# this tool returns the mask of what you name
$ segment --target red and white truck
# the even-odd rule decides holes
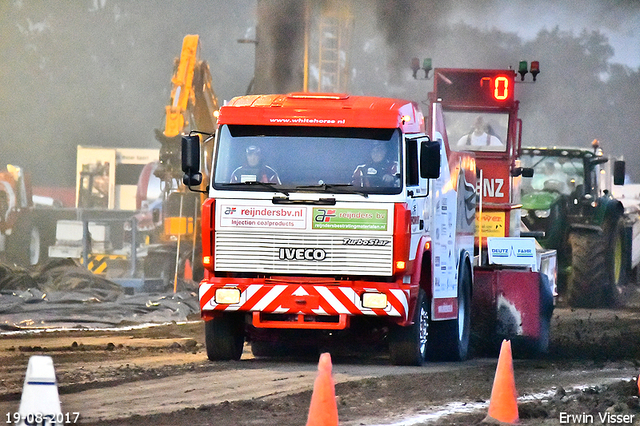
[[[476,162],[473,152],[453,147],[445,127],[442,103],[433,97],[425,118],[416,103],[394,99],[333,94],[293,93],[286,95],[242,96],[222,107],[213,144],[212,177],[202,211],[202,245],[205,276],[199,287],[201,314],[205,322],[207,355],[211,360],[240,359],[246,338],[256,356],[274,354],[296,345],[322,345],[325,339],[346,338],[350,343],[387,342],[393,364],[421,365],[427,358],[464,360],[469,354],[474,283],[474,243],[476,208]],[[200,185],[200,138],[196,135],[183,138],[183,169],[187,186]],[[540,322],[528,316],[513,331],[522,333],[530,321]],[[494,327],[500,318],[496,316],[488,320]],[[529,267],[524,273],[540,276]],[[540,300],[536,286],[534,300]],[[249,159],[257,153],[260,160]]]

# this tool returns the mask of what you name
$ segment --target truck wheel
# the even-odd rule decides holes
[[[6,250],[8,259],[18,265],[24,267],[32,266],[38,264],[42,258],[42,251],[44,247],[41,241],[39,228],[33,224],[29,216],[25,216],[19,219],[12,231],[11,235],[8,236]]]
[[[535,347],[535,351],[537,355],[542,355],[547,354],[549,350],[551,321],[554,308],[554,300],[553,291],[550,285],[548,276],[542,272],[540,275],[540,332]]]
[[[468,355],[470,335],[471,301],[471,273],[469,267],[464,265],[461,272],[458,287],[458,316],[456,320],[434,321],[431,322],[431,342],[429,355],[430,359],[446,361],[462,361],[467,359]]]
[[[239,360],[243,351],[244,337],[242,316],[223,314],[222,316],[209,320],[205,321],[205,340],[208,359],[212,361],[227,360]]]
[[[391,363],[395,365],[410,365],[421,366],[425,361],[429,337],[430,307],[424,290],[420,289],[413,318],[413,324],[407,327],[395,326],[390,333],[390,355]]]

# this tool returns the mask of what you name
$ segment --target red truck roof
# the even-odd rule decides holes
[[[351,127],[382,128],[399,128],[406,133],[416,133],[425,131],[424,117],[417,104],[407,100],[328,93],[291,93],[284,95],[251,95],[233,98],[230,102],[221,108],[218,120],[219,124],[302,126]]]

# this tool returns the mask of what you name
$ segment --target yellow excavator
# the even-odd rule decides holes
[[[159,279],[158,284],[163,290],[172,285],[175,292],[182,279],[198,281],[203,277],[204,270],[201,264],[199,233],[197,227],[203,193],[186,191],[181,181],[183,173],[181,167],[181,136],[192,130],[214,133],[217,124],[218,102],[213,86],[209,65],[206,61],[199,59],[199,35],[188,35],[184,37],[180,58],[176,59],[173,76],[170,104],[166,106],[165,123],[164,131],[156,129],[156,138],[161,144],[158,162],[147,168],[141,177],[141,182],[153,180],[151,174],[161,181],[162,198],[157,203],[157,208],[149,207],[154,225],[158,225],[154,240],[148,245],[147,256],[144,262],[145,281],[152,282],[154,277]],[[212,154],[212,144],[202,144],[202,170],[207,174]],[[141,190],[138,195],[139,206],[143,205],[145,191]],[[202,182],[208,182],[207,175]]]

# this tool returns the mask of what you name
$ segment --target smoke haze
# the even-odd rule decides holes
[[[164,106],[169,102],[173,64],[186,34],[200,34],[200,57],[210,64],[214,87],[220,101],[245,94],[253,78],[270,83],[273,92],[301,91],[304,1],[296,0],[188,0],[179,2],[103,0],[52,2],[41,0],[7,0],[0,3],[0,79],[0,129],[2,133],[0,168],[9,163],[20,165],[30,172],[35,185],[74,186],[76,145],[158,148],[153,129],[163,127]],[[432,57],[434,67],[497,68],[516,67],[519,60],[540,60],[542,72],[535,85],[519,85],[525,144],[584,146],[597,137],[611,154],[626,156],[631,174],[640,182],[640,154],[636,152],[640,133],[640,50],[640,2],[619,0],[579,2],[545,0],[538,2],[496,0],[466,1],[406,0],[352,0],[353,21],[348,62],[351,93],[424,100],[433,82],[413,79],[408,66],[412,57]],[[236,42],[247,35],[255,35],[259,44]],[[331,7],[336,1],[311,2],[317,7]],[[263,57],[255,56],[257,51],[267,52]]]

